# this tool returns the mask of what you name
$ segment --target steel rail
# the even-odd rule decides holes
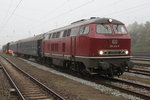
[[[131,60],[144,61],[150,61],[150,59],[144,58],[131,58]]]
[[[9,63],[20,71],[25,75],[28,77],[38,85],[42,88],[49,93],[54,96],[55,99],[60,100],[66,100],[64,98],[55,92],[51,89],[49,88],[45,85],[36,79],[26,72],[24,71],[11,61],[7,58],[1,55],[4,59],[6,59]]]
[[[133,69],[135,68],[131,69],[131,70],[136,71],[148,73],[150,73],[150,71],[141,69]]]
[[[143,94],[133,91],[127,89],[114,85],[111,84],[107,82],[104,82],[96,80],[92,80],[94,82],[96,82],[98,84],[102,84],[102,85],[110,87],[118,90],[125,93],[137,96],[138,97],[148,100],[150,97],[150,96]],[[123,80],[116,79],[103,77],[105,80],[109,80],[110,81],[124,83],[129,84],[133,86],[139,87],[140,88],[144,88],[150,90],[150,87],[145,86],[138,84],[130,82],[127,82]],[[88,81],[92,81],[90,80],[88,80]]]
[[[5,74],[13,86],[17,92],[17,93],[19,96],[21,100],[27,100],[25,98],[19,89],[16,84],[8,73],[4,66],[1,64],[3,70]]]
[[[136,72],[131,71],[133,72],[129,71],[128,73],[132,73],[141,75],[150,76],[150,74],[146,73]]]
[[[128,94],[134,95],[138,97],[142,98],[146,100],[149,100],[150,98],[150,96],[148,95],[147,95],[133,91],[128,89],[124,88],[111,84],[107,82],[100,82],[96,81],[96,83],[97,83],[110,87],[118,90],[124,92]],[[110,78],[101,76],[99,76],[107,80],[114,82],[124,83],[130,85],[131,85],[135,87],[143,88],[147,90],[150,90],[150,87],[148,86],[141,85],[136,83],[129,82],[124,80],[114,78]]]
[[[150,98],[150,96],[143,94],[133,91],[132,91],[128,89],[123,88],[115,85],[109,84],[104,84],[104,85],[118,90],[124,92],[128,94],[134,95],[138,97],[142,98],[146,100],[149,100]]]
[[[140,97],[146,99],[146,100],[150,98],[150,96],[148,96],[144,94],[143,94],[133,91],[123,88],[107,83],[103,82],[98,82],[98,80],[93,80],[87,79],[86,80],[90,81],[100,84],[113,88],[121,91],[125,93],[132,94],[133,95],[137,95],[135,96]],[[138,84],[130,82],[125,82],[127,81],[117,79],[109,78],[101,76],[99,77],[103,77],[104,80],[109,80],[118,82],[123,83],[127,83],[125,84],[129,83],[128,84],[136,86],[140,88],[145,88],[149,90],[150,90],[150,87],[145,86]],[[82,77],[82,79],[86,79],[85,78]],[[35,61],[30,61],[33,62]],[[78,77],[80,77],[79,75]]]
[[[146,64],[142,63],[133,62],[135,66],[136,65],[147,67],[150,67],[150,64]]]
[[[150,71],[139,69],[132,69],[129,71],[127,71],[125,72],[137,74],[141,75],[150,76]]]
[[[111,78],[112,81],[117,82],[128,84],[134,86],[141,88],[145,88],[145,89],[150,91],[150,86],[143,85],[136,83],[130,82],[122,79],[116,78]]]

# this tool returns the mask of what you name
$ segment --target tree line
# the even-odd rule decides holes
[[[136,22],[134,22],[134,23],[127,26],[127,28],[130,35],[131,33],[131,37],[132,41],[131,39],[132,52],[150,52],[150,22],[148,21],[143,24],[139,24]]]

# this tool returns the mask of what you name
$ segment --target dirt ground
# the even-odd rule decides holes
[[[103,93],[100,91],[91,87],[77,82],[70,79],[65,78],[65,77],[50,73],[51,72],[44,71],[32,66],[32,65],[29,64],[22,60],[17,58],[18,57],[13,57],[9,56],[13,61],[15,63],[21,67],[19,68],[21,68],[35,77],[43,83],[52,89],[63,97],[67,100],[125,100],[124,98],[115,96],[108,94]]]
[[[10,91],[9,90],[13,87],[11,87],[9,82],[2,69],[0,69],[0,100],[20,100],[17,98],[18,97],[10,93]]]

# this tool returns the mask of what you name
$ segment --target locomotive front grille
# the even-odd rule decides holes
[[[111,54],[121,54],[121,51],[109,51],[106,53]]]
[[[103,55],[126,55],[126,51],[128,50],[103,50],[104,54],[103,52]]]

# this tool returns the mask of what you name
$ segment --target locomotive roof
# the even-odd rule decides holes
[[[51,34],[51,33],[63,30],[68,29],[79,26],[88,24],[93,23],[110,23],[110,22],[107,20],[112,19],[112,22],[111,23],[116,24],[123,24],[123,23],[117,20],[110,18],[101,18],[95,17],[97,18],[93,17],[95,18],[92,17],[91,19],[82,19],[78,21],[74,22],[67,26],[55,29],[47,32],[47,34]]]

